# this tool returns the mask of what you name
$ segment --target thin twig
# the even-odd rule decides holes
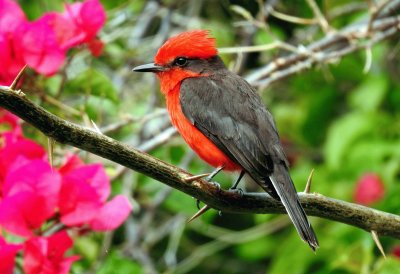
[[[310,19],[308,18],[301,18],[294,16],[285,14],[277,11],[272,8],[269,10],[271,15],[275,17],[284,21],[296,24],[308,25],[312,25],[318,23],[318,20],[315,18]]]
[[[325,17],[322,13],[318,6],[314,0],[306,0],[307,4],[309,5],[313,12],[322,29],[325,33],[328,33],[330,31],[330,27],[328,22]]]
[[[379,5],[378,6],[372,5],[369,10],[371,15],[368,23],[367,32],[369,34],[371,32],[374,21],[377,19],[380,13],[392,0],[387,0],[385,1],[384,1]]]

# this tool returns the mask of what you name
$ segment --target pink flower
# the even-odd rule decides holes
[[[11,0],[0,0],[0,32],[3,33],[9,34],[14,32],[21,22],[27,21],[26,17],[22,10],[16,2]]]
[[[23,58],[27,65],[33,68],[40,73],[48,76],[56,73],[65,60],[66,50],[62,49],[58,43],[56,34],[52,28],[51,25],[52,16],[45,16],[33,22],[25,22],[20,25],[16,33],[16,38],[19,42],[16,47],[17,52],[23,56]]]
[[[98,212],[92,220],[90,221],[89,226],[95,231],[108,231],[113,230],[121,225],[128,217],[131,210],[131,206],[128,199],[122,195],[117,195],[109,202],[104,204],[99,208]]]
[[[0,85],[10,85],[15,77],[25,64],[22,58],[22,56],[15,51],[15,47],[18,43],[15,38],[14,34],[19,25],[27,21],[27,20],[23,12],[16,2],[9,0],[0,0],[0,58],[2,66],[2,69],[0,69]]]
[[[65,4],[66,11],[63,13],[51,12],[47,13],[35,22],[26,22],[21,24],[18,29],[17,36],[19,43],[19,50],[22,54],[26,63],[40,73],[46,75],[51,75],[55,73],[64,62],[67,50],[78,45],[85,43],[94,43],[97,33],[104,24],[106,18],[105,11],[98,0],[88,0],[81,3],[78,2],[71,5]],[[95,54],[99,55],[99,45],[92,50]]]
[[[110,182],[102,166],[98,164],[90,165],[81,165],[77,162],[75,157],[71,157],[67,163],[60,169],[63,176],[62,188],[60,193],[59,208],[62,222],[66,225],[71,226],[79,226],[87,223],[93,230],[111,230],[117,227],[128,217],[131,207],[129,201],[122,195],[117,196],[107,204],[106,201],[110,193]]]
[[[68,273],[72,263],[80,258],[77,256],[64,257],[65,252],[72,247],[73,243],[72,239],[68,236],[67,232],[63,230],[48,237],[37,237],[29,239],[25,244],[24,251],[24,258],[23,265],[24,273],[29,274],[64,274]]]
[[[96,39],[96,34],[104,24],[106,19],[106,14],[99,0],[89,0],[72,4],[65,4],[65,13],[49,12],[34,22],[28,22],[23,12],[16,2],[9,0],[0,0],[0,59],[4,68],[0,72],[0,84],[9,85],[24,65],[27,64],[38,72],[48,76],[54,74],[64,62],[66,56],[66,52],[72,47],[87,43],[90,50],[95,56],[100,55],[103,47],[102,42]]]
[[[361,204],[366,205],[370,205],[381,200],[384,196],[385,188],[383,183],[378,175],[374,173],[365,173],[358,181],[354,193],[354,198],[355,202]]]
[[[32,231],[41,227],[43,223],[55,213],[55,209],[58,203],[58,197],[61,184],[61,178],[57,171],[52,170],[48,163],[40,160],[32,160],[8,173],[3,184],[3,199],[0,203],[0,224],[10,232],[25,237],[29,237],[33,235]]]
[[[58,169],[60,174],[64,175],[73,170],[79,167],[84,165],[83,161],[76,155],[74,154],[69,154],[66,156],[66,160],[64,164]]]
[[[88,0],[81,3],[75,3],[71,5],[66,4],[66,11],[54,23],[53,27],[56,33],[58,34],[60,46],[64,48],[68,48],[76,46],[83,43],[88,43],[95,39],[97,33],[105,23],[106,17],[105,11],[98,0]],[[67,27],[69,31],[65,31]]]
[[[25,138],[20,135],[13,132],[8,132],[0,134],[0,201],[2,196],[2,188],[3,182],[7,174],[19,166],[24,164],[29,161],[35,159],[45,159],[46,155],[45,150],[41,146],[30,140]]]
[[[17,253],[22,247],[22,245],[14,244],[10,244],[6,243],[4,239],[0,236],[0,273],[5,274],[12,274],[14,269],[15,259],[15,257]]]

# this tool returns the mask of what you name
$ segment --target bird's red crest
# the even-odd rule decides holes
[[[155,63],[162,65],[168,64],[172,61],[177,57],[200,58],[209,58],[218,54],[215,44],[215,38],[209,36],[209,31],[205,30],[194,30],[192,31],[184,32],[167,40],[162,47],[158,50],[157,54],[154,59]]]

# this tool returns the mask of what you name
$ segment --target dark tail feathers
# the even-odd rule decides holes
[[[294,185],[287,170],[286,166],[282,165],[275,165],[273,174],[269,177],[275,189],[289,216],[300,236],[308,244],[314,252],[319,246],[318,240],[312,227],[302,206],[299,201]]]

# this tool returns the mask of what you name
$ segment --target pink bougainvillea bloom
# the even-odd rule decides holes
[[[381,200],[384,196],[385,188],[383,183],[378,175],[374,173],[365,173],[358,181],[354,193],[354,199],[357,203],[365,205],[370,205]]]
[[[63,175],[62,185],[60,195],[59,206],[61,217],[61,221],[65,224],[70,226],[83,224],[93,219],[99,209],[107,198],[110,192],[109,180],[102,166],[98,164],[81,166],[68,172]]]
[[[19,41],[17,50],[23,57],[24,61],[38,72],[48,76],[56,73],[65,60],[66,54],[66,50],[61,49],[58,43],[56,34],[52,28],[51,25],[52,16],[44,16],[33,22],[26,22],[21,24],[18,28],[16,34],[17,40]]]
[[[40,160],[32,160],[8,173],[4,181],[3,188],[3,199],[0,203],[0,225],[9,231],[20,236],[29,237],[33,235],[32,230],[40,228],[43,223],[54,214],[58,201],[58,197],[61,184],[61,178],[57,171],[52,170],[48,163]]]
[[[25,64],[20,54],[17,53],[14,48],[17,40],[15,40],[14,33],[20,24],[27,21],[27,20],[23,12],[19,6],[15,1],[9,0],[0,0],[0,58],[3,69],[0,70],[0,85],[10,85],[15,77]]]
[[[2,187],[5,176],[15,168],[26,163],[28,161],[35,159],[46,159],[46,153],[44,149],[39,145],[32,141],[14,133],[15,132],[8,132],[0,134],[0,201],[2,196]]]
[[[65,163],[61,166],[60,166],[58,170],[60,174],[64,175],[73,170],[78,168],[79,167],[84,165],[83,161],[76,155],[74,154],[70,154],[66,156],[66,160]]]
[[[106,15],[104,9],[101,4],[99,0],[88,0],[81,3],[75,3],[71,5],[65,4],[65,11],[62,16],[65,20],[69,21],[73,33],[68,33],[71,35],[58,36],[62,38],[60,42],[62,46],[67,47],[72,47],[83,43],[87,43],[94,39],[95,39],[97,33],[101,28],[104,24],[106,19]],[[59,33],[57,29],[58,27],[61,31],[65,27],[58,25],[55,32]]]
[[[10,244],[6,243],[4,239],[0,236],[0,273],[3,274],[12,274],[14,269],[15,259],[15,257],[17,253],[22,247],[22,245],[16,244]]]
[[[68,50],[69,48],[77,46],[81,44],[87,43],[90,50],[94,56],[99,56],[103,48],[103,44],[100,40],[96,39],[96,34],[104,24],[106,19],[106,15],[101,3],[97,0],[87,0],[87,1],[75,3],[70,5],[65,3],[65,9],[64,13],[51,12],[44,15],[49,25],[53,30],[56,36],[57,42],[61,50]]]
[[[115,229],[121,225],[126,219],[128,217],[132,207],[127,198],[119,194],[110,201],[102,206],[99,210],[94,219],[91,220],[89,224],[92,229],[96,231],[109,231]]]
[[[46,197],[46,212],[53,212],[58,203],[58,197],[61,186],[61,177],[57,171],[52,169],[48,162],[40,160],[32,160],[26,164],[18,167],[11,172],[7,174],[3,186],[3,193],[4,197],[11,196],[24,191],[32,192],[41,196]]]
[[[0,227],[4,228],[11,233],[24,237],[29,237],[33,236],[33,230],[39,228],[48,217],[49,217],[46,211],[45,197],[36,195],[30,192],[22,192],[6,198],[0,202]]]
[[[127,199],[121,196],[117,196],[110,203],[105,203],[110,193],[110,183],[102,165],[98,164],[88,165],[81,165],[76,158],[70,158],[66,165],[63,166],[61,174],[63,175],[62,185],[60,194],[59,207],[61,218],[61,222],[69,226],[76,226],[88,224],[98,230],[110,230],[120,225],[127,217],[131,208]]]
[[[0,57],[2,68],[0,71],[0,85],[9,86],[13,81],[19,72],[25,64],[23,60],[21,55],[16,53],[14,49],[14,39],[10,35],[6,34],[0,32]]]
[[[68,236],[67,231],[63,230],[48,237],[38,237],[32,238],[26,241],[24,249],[23,268],[25,274],[67,274],[73,262],[80,258],[77,256],[64,257],[65,252],[72,247],[73,243],[72,239]]]
[[[21,22],[27,21],[26,17],[24,13],[18,4],[18,3],[12,0],[0,0],[0,33],[12,33],[14,32]]]
[[[93,55],[97,56],[101,53],[102,47],[101,42],[96,41],[96,34],[105,23],[106,15],[101,3],[97,0],[89,0],[82,2],[71,4],[65,4],[65,13],[49,12],[34,22],[28,22],[23,12],[16,2],[9,0],[0,0],[0,57],[3,67],[7,68],[0,71],[0,84],[9,85],[24,65],[27,64],[38,72],[47,76],[52,75],[57,72],[60,67],[64,62],[68,49],[81,44],[88,43],[89,47]]]

